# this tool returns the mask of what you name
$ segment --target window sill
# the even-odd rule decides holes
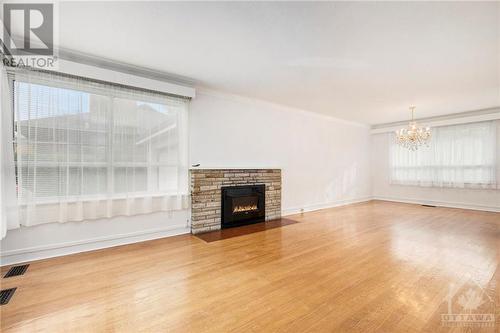
[[[120,195],[108,197],[104,196],[91,196],[81,197],[59,198],[61,199],[54,198],[43,200],[38,200],[32,204],[39,205],[66,204],[75,204],[80,202],[85,203],[95,202],[102,201],[109,201],[107,200],[115,201],[131,199],[140,199],[166,197],[186,197],[190,195],[187,193],[156,193],[152,194],[146,194],[124,195]],[[24,201],[25,202],[20,202],[20,205],[28,205],[28,202]]]
[[[435,188],[456,189],[460,189],[483,190],[500,190],[499,186],[495,183],[448,183],[438,184],[431,182],[415,182],[409,181],[411,182],[397,181],[390,181],[390,185],[405,186],[419,187],[426,188]]]

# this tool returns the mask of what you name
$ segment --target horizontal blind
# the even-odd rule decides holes
[[[15,135],[19,201],[24,211],[25,224],[29,225],[48,222],[130,215],[182,208],[187,194],[187,111],[189,100],[154,92],[53,74],[33,72],[15,73],[14,84]]]

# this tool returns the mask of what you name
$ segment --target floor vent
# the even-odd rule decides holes
[[[433,205],[423,204],[422,206],[426,207],[430,207],[434,208],[437,206]]]
[[[29,266],[29,264],[27,264],[25,265],[15,266],[11,267],[4,277],[5,278],[22,275],[24,274]]]
[[[12,288],[8,289],[2,290],[0,292],[0,305],[4,305],[8,303],[13,295],[17,288]]]

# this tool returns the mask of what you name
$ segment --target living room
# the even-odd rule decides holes
[[[7,2],[2,5],[1,149],[0,206],[1,322],[2,332],[38,331],[115,332],[226,332],[230,331],[415,332],[481,331],[495,333],[500,299],[498,257],[500,211],[500,3],[494,2],[51,2]]]

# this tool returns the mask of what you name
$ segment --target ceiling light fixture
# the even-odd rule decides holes
[[[431,136],[431,132],[429,127],[420,127],[414,119],[414,112],[416,107],[413,105],[409,107],[411,114],[411,120],[406,128],[402,128],[396,131],[396,142],[401,146],[413,151],[416,151],[420,146],[424,145],[428,146]]]

